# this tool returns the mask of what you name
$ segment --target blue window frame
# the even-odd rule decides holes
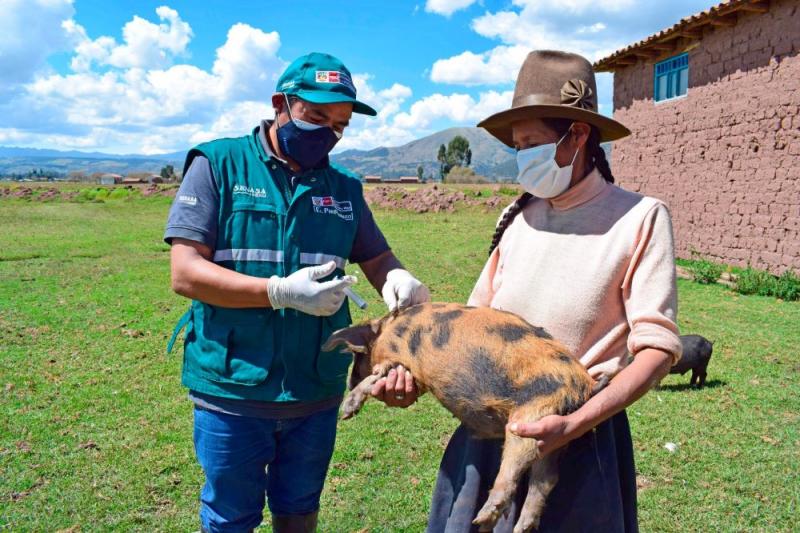
[[[681,96],[686,94],[688,89],[688,71],[689,67],[688,58],[688,53],[684,53],[656,63],[654,67],[654,100],[657,102]]]

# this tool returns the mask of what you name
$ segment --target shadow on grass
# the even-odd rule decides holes
[[[33,253],[31,254],[22,254],[16,255],[0,256],[0,262],[22,261],[26,261],[40,258],[43,256],[41,254]]]
[[[698,390],[702,389],[692,385],[688,382],[685,383],[661,385],[658,390],[667,391],[673,391],[675,392],[689,390]],[[726,386],[728,382],[720,380],[713,379],[711,380],[707,380],[702,388],[703,389],[709,388],[709,389]]]

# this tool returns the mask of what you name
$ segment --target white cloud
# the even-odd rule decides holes
[[[473,4],[478,0],[426,0],[425,10],[428,12],[434,13],[446,16],[448,17],[458,10],[465,9]]]
[[[113,37],[90,38],[85,29],[72,18],[71,5],[69,10],[56,10],[47,19],[51,27],[42,29],[42,35],[62,31],[62,40],[72,42],[71,74],[56,74],[44,63],[51,47],[39,52],[43,60],[5,99],[0,91],[0,113],[5,118],[1,142],[57,143],[54,147],[110,149],[116,152],[160,152],[184,148],[194,140],[216,135],[245,134],[261,119],[272,115],[269,97],[286,63],[279,56],[280,38],[277,32],[267,32],[239,22],[229,29],[226,40],[217,50],[213,67],[208,71],[187,63],[171,64],[178,56],[186,56],[192,30],[174,9],[164,6],[157,8],[158,25],[135,15],[122,29],[123,43],[119,45]],[[11,19],[20,20],[22,15],[12,14]],[[5,44],[0,57],[6,59]],[[25,5],[16,7],[25,14]]]
[[[175,10],[162,6],[155,10],[162,23],[158,25],[136,16],[124,26],[123,31],[124,45],[117,47],[112,50],[108,59],[108,64],[121,68],[139,67],[144,68],[162,67],[168,64],[172,57],[183,54],[192,36],[192,31],[188,23],[182,21]]]
[[[109,35],[91,39],[85,29],[68,15],[51,17],[51,29],[60,28],[72,46],[72,73],[58,74],[45,67],[34,72],[27,83],[18,84],[19,93],[0,101],[0,114],[5,118],[0,133],[0,144],[48,146],[61,149],[92,149],[124,153],[154,153],[175,151],[214,138],[247,134],[261,119],[273,117],[273,110],[269,98],[286,63],[279,55],[281,43],[280,35],[240,23],[230,26],[225,42],[217,48],[214,64],[208,71],[187,63],[169,64],[180,55],[186,55],[191,28],[184,26],[177,12],[167,7],[156,10],[162,24],[155,24],[135,16],[124,26],[122,45]],[[360,98],[380,111],[376,118],[354,115],[351,127],[337,149],[364,148],[408,142],[417,136],[415,131],[394,126],[393,121],[413,93],[408,86],[396,82],[388,87],[376,87],[370,74],[354,75]]]
[[[597,33],[601,31],[606,29],[607,26],[603,23],[599,22],[588,26],[583,26],[577,29],[577,34],[593,33]]]
[[[524,12],[503,11],[496,13],[487,13],[472,20],[472,30],[485,37],[499,40],[503,43],[485,52],[477,53],[469,51],[447,58],[436,60],[431,69],[430,78],[433,82],[466,85],[493,85],[513,83],[526,56],[533,49],[558,49],[578,53],[585,56],[591,61],[608,54],[616,48],[615,37],[603,37],[606,26],[600,22],[577,27],[573,35],[550,26],[544,18],[530,16]]]
[[[270,103],[264,102],[245,101],[237,103],[222,110],[209,128],[204,127],[193,134],[189,140],[194,144],[208,141],[222,137],[240,136],[250,132],[260,120],[274,118],[274,111]]]
[[[401,112],[394,117],[393,124],[398,127],[408,129],[425,129],[437,120],[444,119],[463,124],[473,124],[496,112],[509,107],[514,91],[488,91],[480,94],[477,100],[468,94],[458,93],[447,95],[437,93],[423,98],[412,104],[408,112]]]
[[[74,9],[70,0],[3,0],[1,5],[0,32],[0,92],[30,80],[37,71],[43,67],[48,56],[54,53],[66,50],[71,47],[74,35],[64,23],[70,21],[74,13]]]
[[[89,39],[83,27],[71,20],[64,23],[71,33],[78,36],[79,41],[75,49],[75,54],[71,60],[71,67],[74,72],[85,72],[91,69],[93,63],[100,64],[106,63],[110,55],[111,51],[116,46],[116,41],[110,37],[104,36],[94,40]]]
[[[586,26],[576,26],[572,34],[563,27],[556,27],[541,17],[524,11],[520,13],[510,12],[488,13],[473,20],[472,27],[477,33],[485,37],[497,39],[505,43],[486,54],[491,55],[497,50],[501,51],[510,46],[521,47],[528,51],[539,49],[553,49],[574,52],[586,56],[590,61],[597,59],[609,49],[614,49],[622,43],[613,35],[606,37],[600,35],[605,27],[604,23],[594,23],[595,31],[587,36],[586,31],[579,31]],[[517,71],[521,64],[521,60],[517,65]]]
[[[506,85],[513,82],[526,55],[530,50],[553,49],[579,53],[591,61],[596,61],[631,43],[672,25],[681,18],[709,7],[707,0],[672,0],[668,2],[647,2],[643,0],[564,0],[560,2],[546,2],[539,0],[513,0],[508,7],[494,12],[488,11],[472,20],[471,27],[474,32],[484,37],[498,41],[497,45],[487,51],[469,51],[435,61],[430,72],[430,79],[435,82],[465,85]],[[597,77],[600,112],[610,113],[612,108],[612,76],[605,74]]]
[[[668,2],[651,2],[643,0],[564,0],[560,2],[544,2],[540,0],[514,0],[512,4],[515,8],[486,13],[472,20],[472,29],[481,36],[499,40],[505,46],[525,46],[531,49],[555,49],[579,53],[591,60],[596,60],[617,49],[674,24],[679,19],[708,7],[708,0],[672,0]]]
[[[226,44],[217,49],[217,55],[212,71],[222,82],[221,90],[230,99],[263,99],[274,90],[277,79],[287,64],[276,55],[281,44],[279,34],[275,31],[268,33],[243,23],[236,23],[228,31]]]
[[[636,7],[637,0],[561,0],[558,2],[544,2],[540,0],[514,0],[513,4],[535,13],[562,11],[566,11],[573,14],[578,13],[583,13],[590,9],[594,11],[598,10],[613,13]]]
[[[377,90],[371,85],[372,76],[368,74],[353,74],[353,80],[358,92],[358,99],[374,107],[379,114],[375,117],[354,114],[351,120],[351,124],[336,147],[336,152],[354,148],[361,149],[367,149],[382,146],[394,146],[406,143],[417,137],[417,132],[394,125],[392,121],[403,105],[412,96],[412,90],[407,86],[397,83],[386,89]]]
[[[102,36],[94,40],[89,39],[83,27],[72,21],[67,22],[67,28],[81,38],[72,61],[72,68],[77,71],[87,71],[93,63],[122,68],[162,68],[170,65],[175,57],[184,55],[193,34],[190,25],[181,19],[177,11],[166,6],[160,6],[155,11],[162,23],[156,24],[136,15],[125,24],[122,30],[124,44],[118,45],[113,37]]]
[[[106,151],[121,153],[152,153],[176,151],[209,139],[247,134],[261,119],[273,117],[269,98],[287,62],[280,56],[281,38],[277,31],[266,31],[240,22],[231,26],[217,49],[212,67],[204,69],[187,62],[193,31],[176,10],[164,5],[148,16],[132,16],[117,35],[92,35],[76,20],[72,4],[66,0],[37,0],[13,3],[15,11],[0,21],[0,29],[9,30],[0,37],[0,64],[4,69],[0,89],[0,144]],[[399,145],[415,139],[435,128],[457,124],[471,125],[510,104],[512,91],[500,90],[424,95],[415,101],[410,86],[396,82],[387,87],[368,73],[353,75],[360,99],[378,109],[378,117],[355,115],[336,151]],[[502,44],[495,50],[480,54],[464,54],[437,64],[431,74],[438,81],[453,83],[491,83],[511,81],[525,49],[521,44]],[[71,49],[71,72],[57,73],[46,63],[49,55]],[[29,25],[40,39],[34,41],[7,20]],[[13,90],[2,91],[4,82]]]
[[[450,58],[437,60],[432,67],[430,77],[433,82],[469,85],[506,83],[514,80],[521,64],[530,50],[524,46],[516,45],[512,46],[499,46],[487,52],[478,54],[468,51]]]

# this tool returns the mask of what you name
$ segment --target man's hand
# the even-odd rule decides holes
[[[373,387],[371,392],[372,396],[384,402],[387,406],[394,407],[407,407],[415,402],[418,397],[418,391],[410,371],[406,370],[401,364],[390,370],[387,376],[377,381]]]
[[[395,268],[386,274],[386,281],[382,288],[381,292],[384,300],[390,311],[393,311],[417,304],[424,303],[430,301],[430,294],[428,288],[407,271],[399,268]]]
[[[340,279],[323,282],[317,281],[333,272],[337,265],[332,261],[325,264],[301,269],[284,278],[274,276],[269,279],[267,289],[268,297],[274,309],[293,308],[308,314],[318,316],[329,316],[335,313],[341,306],[345,298],[344,289],[357,281],[353,276],[346,276]]]
[[[521,437],[534,438],[538,440],[539,449],[541,454],[545,455],[565,445],[572,440],[581,436],[582,434],[577,426],[569,416],[548,415],[533,423],[526,423],[514,421],[509,421],[508,428],[512,433]]]

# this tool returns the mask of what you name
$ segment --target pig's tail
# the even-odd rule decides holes
[[[489,250],[489,255],[491,255],[494,250],[499,244],[504,233],[513,220],[521,211],[527,203],[532,197],[531,193],[525,192],[506,210],[501,219],[497,225]]]

